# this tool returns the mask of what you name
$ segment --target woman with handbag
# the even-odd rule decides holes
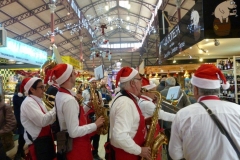
[[[25,129],[24,136],[25,141],[28,145],[29,153],[31,160],[53,160],[56,156],[54,144],[50,126],[56,119],[56,115],[55,108],[49,111],[48,112],[46,108],[42,101],[42,98],[44,94],[44,85],[41,79],[36,77],[32,78],[25,78],[22,82],[20,89],[21,92],[25,91],[28,95],[23,102],[21,106],[21,122]]]
[[[6,160],[10,159],[10,158],[6,156],[6,152],[14,147],[13,135],[12,131],[16,126],[16,120],[14,114],[13,114],[11,106],[8,105],[4,103],[3,99],[2,101],[2,97],[0,94],[0,159],[3,160],[7,159]]]
[[[17,133],[19,136],[18,141],[18,145],[17,152],[14,158],[14,160],[21,160],[21,156],[23,158],[26,158],[24,150],[25,141],[23,136],[24,134],[24,127],[23,127],[21,122],[20,119],[20,108],[22,103],[25,98],[26,97],[22,94],[18,94],[19,92],[21,83],[17,83],[19,84],[16,84],[15,91],[13,98],[13,102],[14,112],[15,117],[17,121]]]

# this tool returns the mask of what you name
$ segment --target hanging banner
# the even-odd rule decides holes
[[[41,50],[30,46],[21,42],[15,40],[10,38],[7,38],[7,47],[1,47],[0,50],[0,57],[4,58],[18,61],[30,64],[32,64],[40,66],[47,60],[47,52]]]
[[[203,13],[203,5],[202,0],[197,0],[195,4],[185,15],[179,22],[164,38],[160,37],[162,40],[159,45],[159,64],[172,57],[182,51],[188,48],[202,40],[203,40],[204,36],[204,32]]]
[[[78,63],[81,63],[77,60],[69,56],[61,56],[63,63],[71,64],[75,69],[79,69],[82,70],[82,68],[80,68],[80,64]]]

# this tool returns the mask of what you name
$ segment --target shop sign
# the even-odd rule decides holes
[[[159,45],[159,64],[172,57],[182,51],[188,48],[202,40],[204,37],[203,13],[202,0],[197,0],[195,4],[185,15],[179,22],[162,40]]]
[[[47,59],[47,52],[41,50],[30,46],[21,42],[15,40],[10,38],[7,38],[7,47],[1,47],[0,50],[0,57],[8,59],[10,59],[26,63],[41,66]]]
[[[66,63],[72,65],[75,69],[79,69],[81,70],[84,68],[80,68],[80,62],[77,60],[69,56],[61,56],[63,63]]]
[[[240,38],[240,13],[238,13],[240,10],[240,1],[238,0],[224,0],[226,1],[220,0],[205,0],[203,1],[204,15],[204,23],[205,27],[204,36],[206,38],[212,39],[219,38]]]

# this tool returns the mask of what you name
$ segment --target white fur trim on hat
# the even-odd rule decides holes
[[[73,69],[73,66],[68,64],[67,63],[67,68],[63,74],[58,78],[56,80],[57,84],[61,85],[62,84],[69,78],[72,73]]]
[[[142,88],[144,88],[148,90],[152,89],[157,86],[155,84],[154,82],[150,82],[150,85],[142,86]]]
[[[19,92],[18,95],[19,97],[23,97],[23,93]]]
[[[96,81],[96,78],[94,77],[92,78],[88,81],[89,83],[93,81]]]
[[[48,85],[53,85],[55,83],[52,81],[48,80]]]
[[[212,80],[203,78],[199,78],[193,75],[191,79],[191,84],[200,88],[209,89],[215,89],[220,88],[220,80]]]
[[[225,90],[229,88],[230,86],[229,82],[227,80],[226,84],[221,84],[222,88]]]
[[[36,81],[40,79],[41,80],[40,78],[34,77],[32,78],[25,84],[24,88],[25,92],[29,93],[28,92],[29,90]]]
[[[132,71],[131,74],[127,77],[120,77],[120,83],[123,83],[128,81],[134,78],[138,73],[138,71],[136,69],[132,68],[131,67]]]

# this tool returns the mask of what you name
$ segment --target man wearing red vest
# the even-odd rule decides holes
[[[141,94],[140,91],[141,89],[142,79],[138,73],[138,71],[132,68],[128,67],[123,67],[118,73],[116,79],[116,87],[119,81],[121,90],[112,101],[113,101],[111,108],[110,115],[110,131],[111,135],[110,140],[112,146],[115,152],[115,160],[138,160],[142,157],[147,159],[151,159],[150,153],[151,151],[149,147],[143,147],[146,134],[146,129],[144,117],[138,105],[138,101]]]
[[[72,65],[66,64],[58,64],[53,68],[51,73],[50,80],[51,82],[51,77],[54,77],[56,81],[60,86],[55,98],[56,103],[55,104],[57,111],[58,118],[61,131],[66,129],[72,139],[73,138],[72,150],[66,154],[67,159],[72,160],[89,160],[93,159],[91,151],[91,146],[89,134],[95,131],[99,127],[103,126],[104,118],[100,116],[94,123],[88,124],[85,116],[84,115],[84,111],[82,106],[80,106],[74,96],[76,93],[71,90],[75,85],[76,76]]]

